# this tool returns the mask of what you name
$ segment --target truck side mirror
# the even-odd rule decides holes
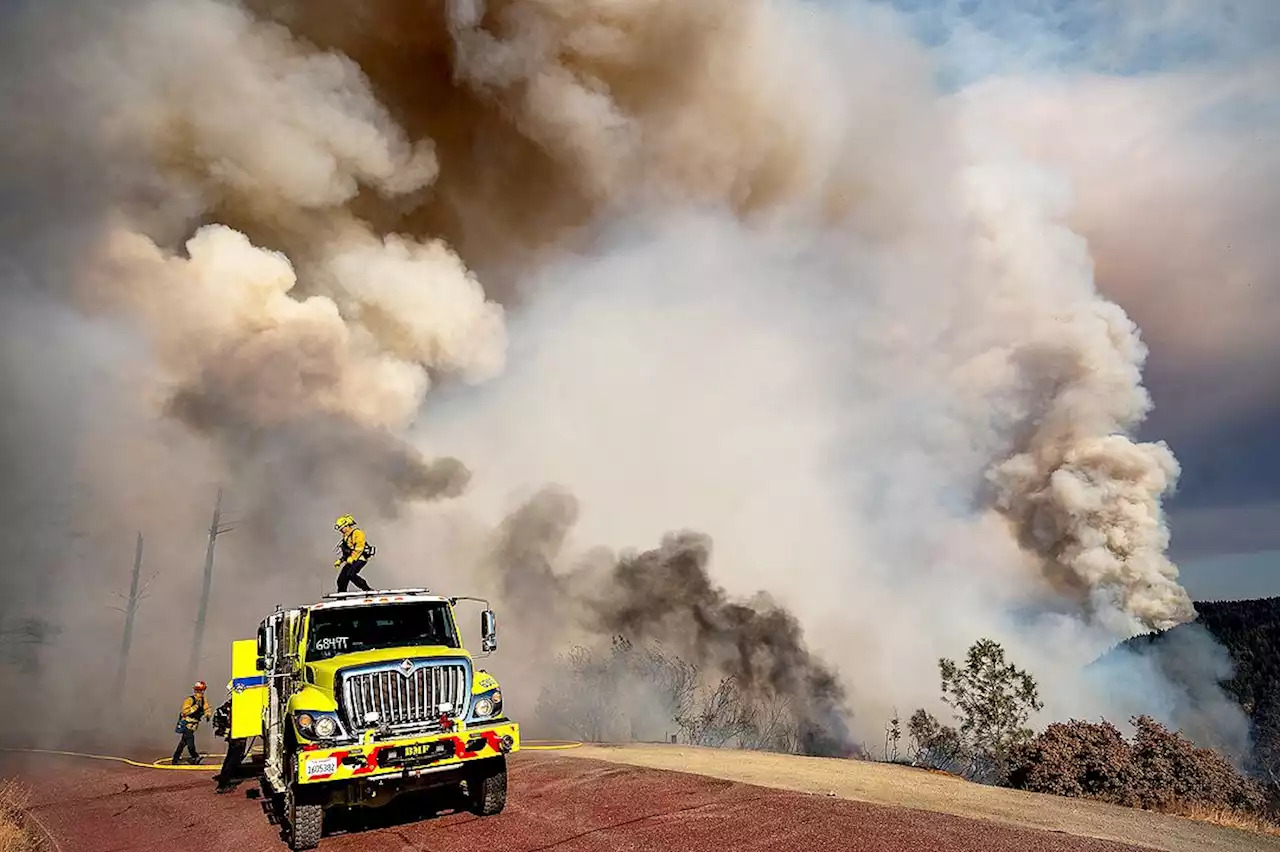
[[[266,666],[265,656],[259,655],[256,659],[256,669],[259,671],[264,671]]]
[[[487,652],[491,652],[497,649],[496,620],[496,614],[491,610],[485,609],[481,614],[482,651]]]

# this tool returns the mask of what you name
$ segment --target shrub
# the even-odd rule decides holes
[[[1093,798],[1125,805],[1137,805],[1135,792],[1137,776],[1130,748],[1117,728],[1108,722],[1094,723],[1073,720],[1067,723],[1053,723],[1031,741],[1016,751],[1009,782],[1013,787],[1064,796]]]
[[[1131,750],[1138,777],[1137,793],[1145,808],[1168,808],[1186,805],[1227,808],[1248,813],[1263,812],[1266,807],[1266,797],[1259,783],[1244,777],[1221,755],[1213,750],[1196,746],[1176,732],[1172,732],[1150,717],[1140,716],[1132,720],[1137,730],[1131,746]]]
[[[909,756],[916,764],[942,770],[965,774],[969,763],[969,754],[955,728],[942,724],[924,709],[916,709],[908,723],[909,745]]]
[[[1136,731],[1129,743],[1111,723],[1070,722],[1052,724],[1030,742],[1015,750],[1009,785],[1031,791],[1095,799],[1147,809],[1183,812],[1194,810],[1224,810],[1248,814],[1264,814],[1268,806],[1262,786],[1240,774],[1223,756],[1210,749],[1198,747],[1177,732],[1172,732],[1146,715],[1131,719]]]
[[[27,819],[26,815],[27,795],[26,791],[14,782],[0,780],[0,852],[37,852],[42,844],[27,830]]]

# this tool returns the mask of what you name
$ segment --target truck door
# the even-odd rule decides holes
[[[258,667],[259,640],[234,640],[232,650],[232,680],[231,737],[236,739],[263,736],[264,712],[267,700],[267,688],[265,672]]]
[[[269,782],[279,793],[289,784],[288,775],[290,769],[284,747],[287,703],[297,686],[299,651],[297,645],[303,613],[299,609],[273,613],[266,621],[266,711],[264,715],[264,749],[266,774]]]

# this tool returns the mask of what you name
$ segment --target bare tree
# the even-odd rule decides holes
[[[713,686],[702,686],[695,690],[689,705],[681,709],[675,718],[676,724],[686,735],[690,744],[713,746],[722,746],[737,737],[744,736],[755,728],[755,708],[745,699],[735,677],[727,676],[722,678]]]
[[[35,617],[22,617],[17,619],[10,619],[0,626],[0,644],[9,660],[14,663],[23,674],[30,675],[38,670],[40,650],[51,645],[62,631],[61,627],[46,619]]]
[[[707,672],[667,651],[658,643],[637,647],[621,636],[612,639],[607,653],[579,646],[560,656],[557,674],[540,696],[537,712],[546,725],[583,741],[601,741],[615,734],[636,739],[638,723],[673,725],[688,743],[716,747],[727,746],[792,753],[801,749],[801,725],[796,706],[789,696],[745,689],[736,677]]]
[[[884,748],[885,760],[892,762],[897,761],[899,757],[899,744],[902,736],[900,715],[895,707],[892,717],[885,728],[885,744]]]
[[[776,696],[771,699],[756,703],[753,727],[739,737],[739,746],[746,749],[772,751],[784,753],[796,753],[800,746],[799,730],[792,701],[788,696]]]
[[[560,672],[540,693],[536,712],[540,718],[583,742],[598,742],[605,738],[605,734],[614,718],[617,705],[611,686],[612,678],[609,671],[610,660],[598,660],[589,648],[576,646],[560,656]]]

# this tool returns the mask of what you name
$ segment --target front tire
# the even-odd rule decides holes
[[[285,806],[289,827],[290,849],[295,850],[308,850],[315,849],[321,840],[323,825],[323,806],[319,804],[305,804],[298,802],[298,790],[291,784],[285,799]]]
[[[468,802],[470,811],[479,816],[490,816],[498,814],[504,809],[507,796],[507,770],[505,756],[480,761],[466,781]]]

